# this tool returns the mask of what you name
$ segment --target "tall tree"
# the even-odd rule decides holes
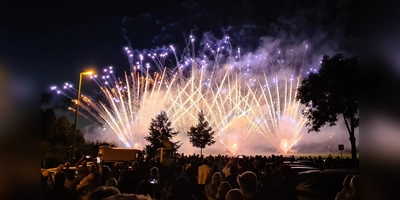
[[[190,141],[194,147],[200,148],[201,152],[200,153],[202,156],[202,149],[203,149],[207,146],[213,145],[215,143],[214,136],[213,138],[214,131],[212,131],[212,127],[210,126],[208,121],[205,118],[203,111],[201,110],[198,115],[198,122],[196,126],[197,127],[191,127],[189,132],[187,132],[187,134],[190,139]]]
[[[50,109],[42,109],[41,112],[42,119],[41,120],[42,133],[41,134],[41,147],[42,161],[46,161],[46,166],[56,166],[59,164],[71,159],[72,149],[72,145],[74,137],[73,126],[68,120],[66,116],[63,115],[59,117],[56,117],[53,109],[49,108]],[[85,143],[84,134],[79,130],[77,130],[76,145],[76,157],[80,157],[84,153],[85,147]]]
[[[178,135],[178,132],[173,130],[175,129],[172,127],[172,123],[170,119],[165,111],[161,111],[160,113],[155,116],[155,118],[152,118],[151,123],[149,129],[149,135],[143,138],[150,143],[149,144],[145,146],[145,153],[149,156],[155,156],[155,155],[157,148],[161,148],[164,147],[163,143],[157,138],[161,137],[165,138],[171,141],[174,136]],[[181,146],[180,141],[176,141],[178,142],[171,142],[173,151],[176,152],[179,147]]]
[[[321,127],[328,123],[331,126],[335,126],[338,119],[338,116],[343,118],[349,134],[350,138],[352,157],[354,161],[356,158],[356,139],[354,135],[355,128],[359,126],[359,70],[359,57],[345,58],[342,54],[338,54],[330,58],[324,55],[319,72],[310,74],[308,78],[304,79],[298,89],[297,99],[303,104],[310,105],[303,111],[308,120],[306,126],[310,126],[308,132],[314,131],[319,132]]]
[[[48,140],[50,137],[54,128],[55,122],[57,119],[56,115],[55,114],[54,109],[49,108],[47,109],[41,109],[41,140]]]

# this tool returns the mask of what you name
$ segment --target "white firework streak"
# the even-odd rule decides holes
[[[297,89],[301,80],[300,76],[296,78],[273,76],[273,81],[268,80],[270,76],[264,73],[261,79],[245,71],[245,67],[235,62],[222,67],[219,63],[218,56],[219,50],[213,54],[217,61],[211,66],[212,70],[207,70],[207,63],[203,60],[198,63],[194,59],[190,59],[191,65],[191,76],[185,77],[182,73],[183,64],[179,64],[175,51],[171,46],[175,58],[177,62],[176,73],[172,74],[168,73],[164,65],[167,54],[160,54],[161,59],[155,54],[149,54],[159,70],[151,76],[147,67],[147,72],[143,75],[143,68],[134,67],[132,72],[126,73],[123,81],[113,75],[104,77],[105,83],[96,76],[92,77],[100,87],[107,101],[97,101],[86,95],[82,94],[82,101],[80,106],[98,121],[110,128],[118,140],[128,148],[134,147],[139,148],[145,145],[144,136],[148,135],[148,127],[152,118],[162,110],[166,111],[171,118],[173,127],[179,131],[179,135],[173,140],[188,141],[186,134],[190,127],[197,124],[198,112],[203,109],[207,119],[215,132],[217,141],[216,145],[222,144],[226,150],[234,154],[240,149],[253,144],[245,142],[251,138],[265,138],[259,143],[275,147],[280,152],[285,154],[302,139],[304,134],[300,133],[306,122],[301,112],[305,107],[296,100]],[[276,68],[269,58],[267,64],[269,68]],[[67,96],[66,92],[57,92]]]
[[[283,88],[280,84],[280,80],[274,83],[274,87],[270,87],[267,76],[264,75],[264,85],[259,81],[255,84],[238,77],[238,72],[227,69],[221,80],[219,77],[212,80],[213,86],[208,88],[205,81],[209,79],[205,71],[193,69],[191,77],[180,83],[176,82],[176,75],[169,79],[165,71],[161,74],[156,74],[152,79],[148,74],[144,77],[131,73],[130,79],[125,74],[125,81],[115,82],[113,87],[101,86],[102,90],[107,99],[107,104],[101,102],[95,103],[87,97],[81,100],[89,105],[82,107],[111,128],[125,146],[130,147],[144,144],[143,137],[147,135],[147,129],[151,118],[161,110],[165,110],[170,116],[174,126],[181,134],[176,140],[185,140],[185,134],[191,125],[197,124],[197,113],[202,109],[216,133],[217,140],[234,154],[241,141],[258,134],[263,136],[266,140],[278,144],[281,151],[286,152],[303,137],[299,133],[306,121],[299,110],[299,102],[294,99],[301,78],[297,78],[296,86],[293,85],[293,80],[288,79],[281,81]],[[91,111],[91,107],[95,112]]]

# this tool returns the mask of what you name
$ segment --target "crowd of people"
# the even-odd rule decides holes
[[[46,170],[42,170],[42,199],[47,200],[89,200],[112,199],[141,199],[164,200],[178,200],[183,199],[192,200],[236,200],[297,199],[295,188],[297,183],[290,174],[290,166],[283,164],[288,160],[295,161],[294,157],[285,157],[272,155],[268,157],[264,156],[255,156],[231,157],[218,155],[205,157],[197,155],[190,156],[180,155],[171,166],[165,166],[157,159],[140,159],[135,161],[117,162],[111,164],[110,170],[105,170],[107,163],[96,163],[96,158],[89,165],[83,157],[75,164],[75,168],[71,169],[69,161],[59,165],[53,174]],[[358,199],[358,175],[348,175],[343,183],[343,190],[338,192],[336,199]],[[322,169],[341,167],[345,164],[346,159],[328,157],[325,161],[322,157],[314,158],[310,156],[298,159],[311,161],[316,164]]]

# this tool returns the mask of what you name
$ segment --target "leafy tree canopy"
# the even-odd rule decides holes
[[[303,111],[308,120],[309,132],[313,131],[318,132],[326,123],[330,126],[335,126],[339,116],[343,118],[350,136],[353,158],[356,156],[354,131],[359,125],[359,83],[360,79],[359,68],[359,57],[345,58],[342,54],[338,54],[330,58],[324,55],[319,72],[310,74],[307,78],[302,81],[301,85],[298,89],[297,99],[301,101],[299,102],[309,106]]]
[[[63,115],[57,118],[53,109],[49,108],[50,109],[41,109],[41,125],[42,129],[41,136],[41,159],[46,162],[46,167],[53,167],[68,160],[71,161],[73,140],[74,140],[74,130],[73,125],[68,121],[67,117]],[[79,130],[77,130],[76,135],[76,149],[75,151],[76,157],[79,157],[86,153],[85,141],[84,134]]]

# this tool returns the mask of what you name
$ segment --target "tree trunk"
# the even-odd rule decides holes
[[[199,149],[201,149],[200,158],[202,155],[202,148]]]
[[[357,159],[356,142],[356,139],[354,135],[354,127],[351,127],[350,137],[349,139],[351,144],[351,149],[352,157],[353,161],[356,161]]]
[[[357,161],[357,156],[356,143],[356,139],[354,135],[354,131],[355,127],[354,128],[354,123],[353,119],[350,119],[350,126],[347,120],[345,115],[343,114],[344,119],[346,127],[347,127],[349,134],[350,138],[349,138],[351,145],[351,151],[352,155],[353,165],[355,165]]]

